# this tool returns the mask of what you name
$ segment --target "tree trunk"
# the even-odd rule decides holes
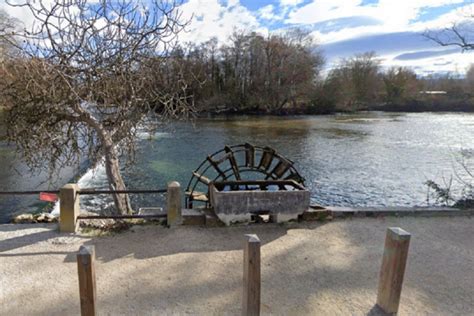
[[[113,133],[105,129],[103,124],[98,122],[92,115],[79,106],[74,109],[80,116],[82,122],[86,123],[96,131],[101,142],[102,149],[104,150],[106,173],[110,190],[126,190],[125,184],[121,175],[118,155],[115,144],[112,137]],[[124,215],[132,213],[131,203],[128,194],[112,194],[117,213]]]
[[[125,184],[121,175],[120,168],[117,151],[115,148],[115,146],[110,137],[105,137],[106,144],[104,144],[105,154],[105,162],[106,172],[108,180],[110,190],[126,190]],[[122,215],[131,214],[132,210],[130,200],[128,194],[113,194],[114,203],[118,213]]]

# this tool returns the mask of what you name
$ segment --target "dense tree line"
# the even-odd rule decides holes
[[[273,34],[266,36],[255,33],[234,33],[226,44],[219,44],[215,38],[199,45],[183,44],[173,50],[172,54],[167,58],[166,69],[156,69],[157,72],[171,76],[172,80],[164,85],[162,89],[173,82],[182,82],[186,87],[182,92],[183,98],[192,103],[193,107],[197,112],[228,113],[248,113],[271,114],[304,113],[324,114],[340,111],[378,110],[401,111],[450,111],[474,111],[474,66],[469,69],[465,78],[448,74],[419,77],[412,69],[401,67],[384,68],[375,54],[370,52],[342,60],[326,73],[323,73],[324,63],[323,52],[317,49],[308,33],[298,29],[293,29],[281,34]]]
[[[474,91],[474,67],[469,68],[464,79],[450,74],[427,77],[417,76],[411,69],[400,67],[384,68],[375,54],[370,52],[344,59],[324,73],[325,62],[323,53],[315,44],[309,32],[296,28],[266,36],[253,32],[236,32],[224,43],[219,43],[215,37],[202,44],[184,43],[167,50],[167,55],[150,54],[147,58],[140,57],[141,64],[133,68],[134,76],[146,78],[142,91],[152,91],[156,94],[155,103],[148,96],[145,100],[161,113],[167,113],[174,116],[184,109],[197,112],[278,114],[295,113],[331,113],[340,111],[377,110],[404,111],[447,110],[474,111],[473,99]],[[18,47],[11,45],[13,38],[11,34],[19,23],[0,11],[0,53],[2,60],[7,54],[18,55]],[[108,77],[109,82],[120,82],[120,78]],[[447,94],[433,94],[428,91],[443,91]],[[97,96],[97,102],[104,102],[103,97]],[[171,106],[177,104],[186,105],[181,107]],[[118,92],[117,96],[126,98]]]
[[[172,63],[182,66],[175,66],[188,84],[188,91],[193,97],[197,110],[218,112],[225,111],[234,111],[272,113],[279,113],[288,107],[296,107],[302,103],[309,103],[312,90],[323,65],[323,59],[321,53],[314,51],[314,47],[309,34],[297,29],[293,29],[281,34],[274,34],[266,36],[255,33],[234,33],[226,44],[219,45],[215,38],[199,45],[185,44],[176,48],[171,56]]]
[[[314,102],[315,107],[324,107],[333,111],[383,110],[396,111],[474,111],[474,66],[470,67],[465,77],[454,76],[453,74],[442,74],[420,77],[412,69],[400,67],[383,68],[374,53],[364,53],[342,61],[328,73],[327,77],[320,85],[321,87]]]

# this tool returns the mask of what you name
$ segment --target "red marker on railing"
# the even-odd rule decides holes
[[[58,201],[58,197],[57,194],[52,193],[40,192],[39,197],[40,200],[43,201],[50,202],[54,202]]]

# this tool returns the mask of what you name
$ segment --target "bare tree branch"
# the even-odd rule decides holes
[[[9,139],[17,145],[31,169],[43,168],[46,162],[51,173],[66,165],[77,163],[81,157],[87,156],[92,162],[104,156],[109,186],[113,189],[124,189],[125,185],[120,172],[118,145],[133,158],[136,144],[136,132],[144,123],[144,118],[151,115],[161,118],[186,114],[190,111],[190,99],[178,97],[186,87],[178,84],[166,87],[154,80],[157,72],[166,71],[166,65],[169,61],[169,49],[173,47],[177,35],[184,27],[177,2],[152,0],[148,2],[102,0],[98,2],[90,2],[86,0],[56,0],[52,2],[27,0],[19,4],[9,3],[28,10],[36,20],[30,30],[14,34],[22,40],[11,43],[21,52],[16,56],[12,56],[1,63],[1,70],[5,76],[0,81],[1,97],[9,107],[7,118]],[[131,212],[128,196],[116,195],[114,199],[117,210],[122,213]]]

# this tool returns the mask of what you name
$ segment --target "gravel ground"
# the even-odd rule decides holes
[[[54,225],[0,225],[0,315],[80,315],[75,253],[83,243],[96,245],[97,260],[96,264],[98,308],[99,315],[152,315],[175,314],[228,315],[241,314],[242,244],[244,234],[256,232],[262,241],[262,314],[291,315],[378,315],[374,305],[386,227],[399,226],[412,233],[412,237],[399,315],[474,315],[474,219],[466,217],[437,218],[406,217],[402,218],[389,217],[336,220],[326,223],[312,223],[280,225],[269,224],[221,228],[182,227],[171,229],[153,225],[133,227],[130,231],[105,237],[76,236],[56,233]]]

